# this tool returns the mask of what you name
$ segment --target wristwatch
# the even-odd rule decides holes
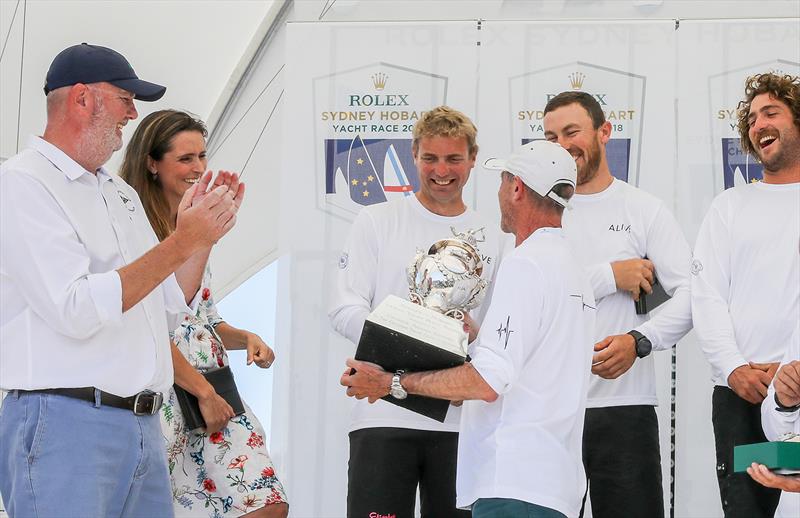
[[[651,353],[652,349],[652,344],[650,340],[645,336],[641,333],[635,330],[630,330],[627,334],[632,336],[635,341],[635,350],[638,358],[643,358],[647,356]]]
[[[777,393],[774,394],[774,400],[777,406],[775,410],[779,412],[785,413],[789,413],[794,412],[800,410],[800,404],[791,407],[787,407],[781,404],[778,398]]]
[[[396,399],[401,400],[405,399],[408,395],[407,391],[403,387],[400,381],[401,376],[405,372],[402,370],[398,370],[393,376],[389,391],[389,394]]]

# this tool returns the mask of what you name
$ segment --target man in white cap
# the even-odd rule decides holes
[[[561,218],[576,185],[576,165],[570,154],[559,145],[541,140],[525,145],[506,160],[489,159],[484,166],[503,172],[498,196],[502,215],[501,228],[516,237],[516,247],[501,263],[483,326],[470,350],[472,361],[451,369],[402,374],[399,382],[408,393],[452,400],[465,400],[459,436],[457,479],[457,506],[472,509],[473,518],[520,516],[546,518],[578,515],[585,484],[581,453],[584,412],[589,379],[594,318],[592,289],[562,235]],[[349,395],[374,401],[388,394],[393,376],[376,365],[351,359],[346,363],[356,374],[345,373],[340,380]]]
[[[210,172],[188,191],[179,205],[176,230],[160,244],[152,230],[135,190],[102,166],[122,144],[122,128],[138,115],[133,99],[155,101],[163,95],[166,87],[140,80],[124,56],[106,47],[83,44],[64,49],[53,61],[46,78],[47,124],[42,137],[31,136],[28,147],[0,166],[0,388],[8,391],[0,416],[0,490],[10,516],[170,517],[174,513],[158,413],[163,394],[174,382],[168,332],[196,292],[211,246],[232,227],[244,192],[235,177],[225,174],[209,193]],[[181,286],[172,274],[181,272]]]

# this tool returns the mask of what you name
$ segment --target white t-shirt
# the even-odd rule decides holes
[[[512,498],[554,509],[570,517],[578,514],[585,489],[585,478],[581,450],[585,407],[593,345],[591,337],[595,311],[592,290],[588,280],[569,249],[561,229],[543,228],[536,231],[504,259],[499,270],[494,292],[480,333],[472,348],[472,365],[499,396],[494,402],[468,401],[464,403],[458,452],[457,503],[458,507],[470,507],[478,498]]]
[[[774,441],[786,433],[800,434],[800,411],[790,412],[780,412],[776,410],[774,385],[771,385],[767,396],[761,405],[762,427],[768,440]],[[800,515],[800,494],[794,493],[782,492],[779,506],[776,512],[776,518],[794,518]],[[781,363],[781,365],[800,360],[800,320],[796,325],[788,348]]]
[[[585,195],[576,194],[571,200],[572,210],[565,211],[563,221],[565,234],[577,260],[585,266],[597,300],[597,310],[594,340],[599,341],[611,335],[623,334],[635,329],[651,340],[654,351],[669,349],[692,328],[689,270],[691,256],[690,249],[676,220],[658,198],[614,178],[610,186],[600,193]],[[587,404],[589,408],[630,405],[657,405],[653,354],[635,361],[630,369],[617,379],[608,380],[592,374]],[[631,293],[617,290],[610,262],[646,257],[654,263],[656,276],[671,298],[650,315],[637,315]]]
[[[704,352],[712,368],[713,382],[726,387],[729,375],[736,368],[750,362],[766,363],[781,361],[800,314],[800,183],[782,185],[755,183],[728,189],[715,198],[701,226],[695,246],[692,268],[692,309],[697,334]]]
[[[490,283],[484,301],[488,300],[501,250],[502,235],[499,228],[470,209],[455,217],[439,216],[427,210],[414,195],[409,197],[367,207],[361,210],[353,225],[339,262],[336,288],[329,316],[334,329],[354,343],[358,343],[365,320],[369,313],[390,294],[406,298],[409,292],[406,269],[418,250],[427,250],[435,241],[453,236],[452,227],[457,233],[484,228],[485,241],[477,243],[484,265],[482,277]],[[382,400],[370,404],[364,399],[355,402],[350,430],[379,427],[390,427],[436,431],[458,431],[460,408],[451,406],[444,424]],[[480,324],[487,304],[471,310],[471,316]]]

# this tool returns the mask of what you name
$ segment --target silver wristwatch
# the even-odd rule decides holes
[[[390,384],[389,394],[396,399],[401,400],[406,398],[408,394],[406,390],[403,387],[400,381],[401,375],[405,372],[402,370],[398,370],[393,376],[391,386]]]

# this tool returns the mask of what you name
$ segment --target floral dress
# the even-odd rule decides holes
[[[245,402],[245,413],[230,420],[223,430],[209,435],[201,429],[191,431],[186,428],[174,390],[171,389],[160,414],[162,429],[165,438],[175,513],[176,517],[187,516],[229,517],[238,516],[267,505],[286,502],[285,492],[275,473],[274,467],[265,446],[264,429]],[[202,297],[195,315],[186,315],[183,321],[172,334],[172,338],[180,351],[193,367],[201,373],[228,365],[228,355],[214,327],[222,321],[218,314],[209,288],[210,273],[207,269],[203,284]]]

